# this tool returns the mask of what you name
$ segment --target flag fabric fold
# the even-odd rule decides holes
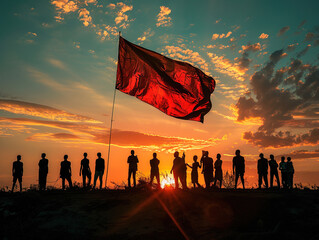
[[[157,108],[168,115],[177,118],[204,122],[204,115],[210,111],[212,105],[210,100],[210,96],[213,92],[215,88],[215,80],[205,74],[199,69],[187,63],[170,59],[160,54],[134,44],[120,37],[119,42],[119,48],[117,72],[116,89],[122,92],[135,97]]]

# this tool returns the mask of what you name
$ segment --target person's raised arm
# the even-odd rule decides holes
[[[194,167],[190,166],[187,162],[186,165],[191,168],[192,168]]]

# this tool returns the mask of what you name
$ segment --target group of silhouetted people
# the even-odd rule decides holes
[[[174,154],[173,165],[170,172],[174,174],[175,188],[178,189],[180,182],[183,189],[187,189],[187,167],[191,168],[191,182],[194,188],[201,187],[198,181],[198,170],[202,169],[202,173],[204,177],[205,187],[207,190],[213,186],[216,187],[217,181],[219,182],[219,188],[222,188],[223,176],[221,154],[217,154],[215,163],[209,155],[209,151],[201,151],[203,152],[199,163],[197,154],[193,156],[193,162],[191,165],[185,162],[185,152],[180,158],[178,150]],[[278,189],[280,186],[278,167],[281,172],[281,179],[282,187],[290,189],[293,188],[293,182],[294,168],[290,157],[287,157],[287,163],[283,156],[279,165],[271,154],[269,161],[261,153],[257,162],[258,186],[261,189],[263,181],[266,188],[268,188],[268,168],[270,168],[270,186],[272,189],[274,178],[276,179]],[[233,160],[233,174],[235,178],[234,188],[236,189],[240,177],[243,189],[245,189],[245,182],[244,178],[245,170],[245,161],[244,157],[240,155],[240,150],[236,150]],[[60,177],[62,180],[62,189],[65,189],[65,180],[67,180],[70,189],[72,186],[72,180],[71,163],[68,159],[68,155],[64,155],[64,159],[60,165]],[[45,190],[47,181],[48,169],[48,160],[45,153],[42,153],[41,158],[38,164],[39,168],[39,190]],[[131,178],[133,178],[133,187],[136,187],[136,176],[139,161],[133,149],[127,161],[129,167],[128,172],[128,187],[131,188]],[[83,188],[90,187],[91,183],[91,175],[90,163],[85,152],[81,161],[80,171],[79,175],[82,176],[83,184]],[[153,153],[153,157],[150,161],[150,185],[153,185],[154,178],[156,178],[157,188],[161,188],[159,169],[160,160],[157,157],[157,153]],[[105,161],[101,157],[101,153],[97,153],[97,158],[95,164],[95,170],[93,188],[94,190],[98,178],[100,183],[100,190],[102,187],[103,178],[105,167]],[[20,187],[20,191],[22,191],[23,164],[19,155],[13,165],[12,173],[13,177],[12,193],[16,183],[19,180]]]
[[[281,162],[278,164],[275,159],[273,155],[270,155],[270,159],[269,161],[265,158],[262,152],[259,156],[260,158],[257,163],[258,179],[258,188],[261,188],[263,181],[266,189],[267,187],[268,189],[268,166],[269,164],[270,172],[270,186],[272,189],[273,185],[274,176],[277,182],[277,187],[280,188],[280,183],[278,171],[278,167],[279,165],[279,170],[281,171],[282,187],[285,188],[292,189],[293,187],[293,181],[294,169],[293,164],[290,157],[287,157],[287,163],[284,156],[281,157]]]
[[[62,189],[65,190],[65,181],[66,179],[69,185],[69,188],[72,188],[72,182],[71,175],[72,177],[71,167],[71,163],[68,159],[68,155],[64,155],[64,159],[60,165],[60,177],[62,180]],[[48,159],[46,159],[46,154],[42,153],[41,158],[38,164],[39,168],[39,190],[45,190],[47,181],[48,169]],[[91,181],[91,170],[89,164],[89,160],[87,157],[87,153],[83,153],[84,158],[81,161],[80,171],[79,175],[82,176],[83,184],[83,188],[90,187]],[[13,167],[12,171],[13,179],[12,192],[13,192],[17,179],[20,185],[20,193],[22,189],[23,163],[21,161],[21,155],[17,155],[17,161],[13,162]],[[102,178],[104,173],[105,167],[105,162],[103,158],[101,158],[101,153],[97,153],[98,158],[96,160],[95,165],[95,169],[94,182],[93,189],[96,185],[97,179],[99,179],[100,183],[100,190],[102,187],[102,182],[103,182]]]

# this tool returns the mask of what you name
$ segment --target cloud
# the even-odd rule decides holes
[[[216,48],[221,50],[231,47],[228,45],[219,44],[217,45],[207,45],[206,48],[211,49]]]
[[[281,28],[277,34],[277,36],[281,36],[285,34],[290,28],[289,26],[284,26],[286,27]]]
[[[319,149],[313,151],[305,150],[301,149],[303,150],[295,150],[289,153],[283,154],[279,156],[279,157],[283,155],[285,156],[289,156],[293,159],[307,159],[318,158],[319,156]]]
[[[0,99],[0,110],[3,110],[12,113],[16,114],[20,114],[37,117],[53,120],[59,121],[72,122],[80,122],[99,123],[99,121],[97,121],[91,118],[85,116],[74,114],[68,112],[43,105],[28,102],[13,100],[4,99]]]
[[[63,0],[51,0],[51,4],[55,6],[57,11],[57,15],[55,17],[56,21],[60,22],[65,19],[62,16],[62,14],[66,14],[77,11],[79,7],[78,6],[75,1]]]
[[[67,68],[64,63],[59,60],[51,58],[46,60],[48,61],[48,62],[54,66],[63,70],[67,70]]]
[[[306,35],[304,40],[307,41],[311,41],[315,38],[315,34],[312,32],[308,32]]]
[[[262,124],[255,133],[249,132],[244,133],[244,139],[255,145],[266,147],[278,147],[299,145],[306,144],[315,144],[317,140],[319,113],[319,107],[318,103],[319,97],[319,71],[317,67],[302,63],[301,59],[294,59],[286,66],[280,68],[276,67],[278,63],[285,55],[282,49],[271,53],[268,61],[261,70],[255,72],[250,79],[251,88],[247,94],[239,98],[236,105],[238,113],[237,121],[243,121],[252,118],[258,118],[262,119]],[[299,124],[301,130],[296,133],[280,130],[294,127]],[[302,131],[310,131],[303,134]]]
[[[308,44],[305,48],[298,53],[297,56],[299,58],[303,56],[307,53],[311,46],[311,44]]]
[[[79,18],[83,23],[83,25],[87,27],[88,26],[92,23],[92,17],[90,16],[90,12],[85,8],[83,8],[79,10]]]
[[[148,38],[152,37],[152,35],[153,37],[155,33],[150,29],[152,28],[147,29],[145,32],[144,32],[142,36],[137,39],[138,41],[143,42]]]
[[[254,43],[256,44],[242,45],[242,50],[239,51],[239,53],[246,52],[256,52],[261,50],[262,48],[261,49],[261,44],[259,43]]]
[[[199,53],[194,51],[190,49],[173,46],[166,46],[165,49],[167,52],[169,57],[182,60],[183,61],[185,61],[195,65],[199,67],[205,72],[209,74],[209,70],[207,62],[201,57]]]
[[[295,50],[296,46],[300,45],[298,44],[300,43],[297,43],[293,44],[287,45],[289,46],[285,49],[290,52]]]
[[[262,33],[259,37],[259,39],[266,39],[270,36],[268,34]]]
[[[160,6],[160,11],[158,15],[157,16],[157,21],[156,26],[158,27],[162,26],[163,27],[171,26],[172,24],[171,20],[172,20],[170,16],[169,16],[171,12],[171,9],[167,8],[169,7],[164,6]]]
[[[212,40],[220,39],[224,38],[228,38],[232,33],[230,30],[228,33],[224,34],[225,33],[221,34],[213,34],[212,36]]]
[[[26,138],[26,141],[44,141],[67,142],[90,144],[108,144],[109,132],[103,125],[99,124],[78,123],[38,120],[23,118],[8,118],[0,117],[0,124],[7,123],[14,124],[15,126],[19,126],[45,127],[67,131],[68,132],[54,132],[36,133]],[[188,150],[200,149],[215,145],[219,142],[227,139],[226,135],[221,138],[211,138],[206,140],[189,138],[163,136],[133,131],[113,129],[112,134],[112,145],[123,148],[139,148],[151,151],[160,151],[173,152],[177,150],[185,151]]]
[[[127,5],[121,2],[120,2],[116,4],[118,5],[116,6],[120,7],[120,9],[117,13],[117,15],[115,19],[114,20],[117,25],[123,22],[128,22],[128,15],[124,13],[131,11],[133,10],[133,6],[131,5]]]
[[[240,64],[241,63],[233,63],[228,59],[223,56],[217,56],[216,54],[212,53],[207,53],[207,54],[211,61],[214,65],[215,66],[215,70],[219,72],[227,75],[240,81],[244,81],[245,79],[245,75],[247,71],[247,69],[242,67]]]

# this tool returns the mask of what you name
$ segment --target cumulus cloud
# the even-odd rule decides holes
[[[246,132],[243,137],[250,143],[263,147],[278,147],[299,145],[303,144],[308,145],[316,144],[318,141],[318,127],[319,113],[317,109],[319,108],[318,102],[319,98],[319,72],[316,66],[312,66],[308,64],[303,64],[300,59],[293,59],[288,66],[279,68],[277,66],[278,62],[285,56],[283,50],[279,50],[272,53],[268,61],[261,70],[255,72],[250,79],[251,90],[244,96],[240,97],[236,105],[238,113],[237,121],[243,121],[252,118],[260,118],[262,123],[257,132]],[[281,129],[295,126],[299,124],[301,129],[305,129],[306,133],[294,133],[290,131],[282,131]]]
[[[83,8],[79,10],[79,18],[83,23],[84,26],[89,26],[92,22],[92,17],[90,16],[90,12],[85,8]]]
[[[97,121],[91,118],[85,116],[74,114],[61,110],[56,109],[51,107],[34,103],[27,102],[14,100],[2,99],[0,99],[0,110],[3,110],[11,113],[18,114],[27,115],[37,117],[54,120],[60,121],[73,122],[86,122],[97,123],[100,121]]]
[[[284,26],[286,27],[281,28],[277,34],[277,36],[281,36],[285,34],[290,28],[289,26]]]
[[[177,59],[188,62],[197,66],[202,69],[202,70],[208,74],[209,74],[209,70],[207,62],[201,57],[199,53],[192,50],[191,49],[183,48],[176,46],[166,46],[165,49],[167,52],[169,57]]]
[[[143,42],[148,38],[152,37],[153,35],[154,37],[154,33],[150,28],[148,29],[144,32],[142,36],[137,39],[138,41]]]
[[[259,39],[266,39],[270,36],[268,34],[262,33],[259,37]]]
[[[227,75],[240,81],[244,81],[245,79],[245,75],[248,69],[247,68],[243,68],[240,63],[234,63],[232,62],[228,59],[223,56],[219,56],[213,53],[207,53],[207,54],[211,61],[214,65],[215,66],[215,70],[219,72]]]
[[[116,5],[120,8],[115,19],[114,20],[117,25],[124,22],[128,22],[128,15],[124,13],[131,11],[133,10],[133,6],[131,5],[127,5],[121,2],[120,2]]]
[[[171,26],[172,24],[171,20],[172,20],[170,16],[169,16],[171,13],[171,9],[165,6],[160,6],[160,11],[158,15],[157,16],[157,21],[156,26],[158,27],[162,26],[163,27]]]
[[[245,52],[256,52],[261,50],[262,48],[261,49],[261,45],[260,43],[256,43],[254,44],[242,45],[242,49],[238,52],[240,53]]]
[[[225,33],[221,34],[213,34],[212,36],[212,40],[220,39],[224,38],[228,38],[232,33],[230,30],[229,32],[224,34]]]

